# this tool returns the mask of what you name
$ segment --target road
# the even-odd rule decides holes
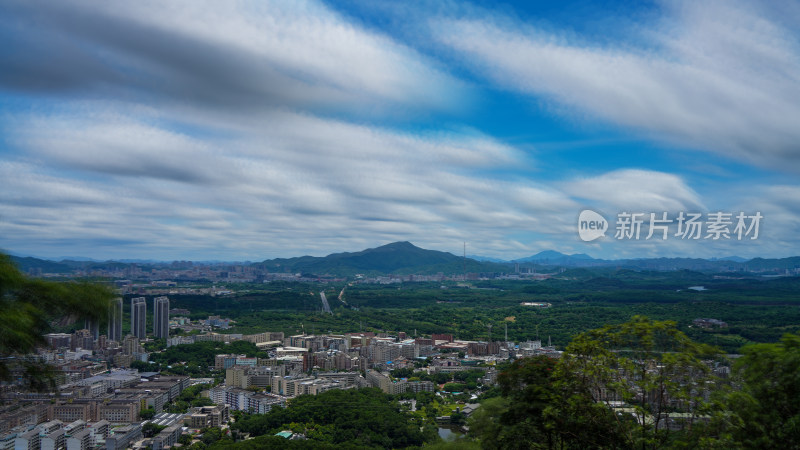
[[[325,294],[324,291],[319,293],[322,301],[323,307],[323,311],[332,314],[332,312]]]

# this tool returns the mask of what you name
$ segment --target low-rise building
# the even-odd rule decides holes
[[[92,433],[90,429],[86,428],[70,435],[66,440],[67,450],[87,450],[94,447],[92,440]]]
[[[286,402],[286,397],[280,395],[268,394],[261,394],[239,388],[223,386],[218,386],[210,389],[209,394],[212,401],[216,404],[221,406],[226,405],[232,410],[239,410],[262,414],[266,413],[275,405],[285,406]]]
[[[142,425],[137,423],[111,429],[110,435],[106,438],[106,450],[120,450],[125,449],[132,443],[142,438]]]
[[[198,407],[184,417],[184,424],[189,427],[198,429],[208,427],[218,427],[228,422],[230,418],[229,413],[229,407],[223,404],[221,405]]]
[[[152,438],[150,445],[152,450],[161,450],[166,448],[170,448],[176,444],[182,432],[181,424],[174,424],[162,430],[159,434]]]

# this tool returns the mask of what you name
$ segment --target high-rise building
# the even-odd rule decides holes
[[[111,301],[109,312],[107,338],[112,341],[121,342],[122,338],[123,301],[123,298],[116,298]]]
[[[96,319],[85,319],[85,329],[87,329],[92,339],[96,341],[99,336],[99,321]]]
[[[154,314],[153,333],[156,338],[169,338],[169,299],[163,296],[154,299]]]
[[[140,339],[146,339],[146,299],[143,297],[131,298],[131,334]]]

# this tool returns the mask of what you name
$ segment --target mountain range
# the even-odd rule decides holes
[[[595,260],[591,256],[584,254],[576,254],[568,255],[552,250],[546,250],[531,256],[510,261],[512,263],[521,263],[530,262],[546,264],[561,265],[571,262]]]
[[[262,261],[261,265],[271,272],[301,272],[319,274],[330,274],[351,275],[357,273],[427,274],[441,272],[445,273],[476,272],[502,272],[507,270],[507,266],[485,261],[480,261],[470,258],[460,257],[447,252],[423,249],[404,241],[356,252],[335,253],[324,257],[305,256],[285,259],[281,258]]]
[[[446,274],[463,273],[502,273],[513,272],[518,264],[521,269],[533,267],[551,266],[572,268],[609,267],[649,270],[693,270],[711,272],[778,272],[800,268],[800,257],[773,259],[756,258],[748,260],[734,256],[708,259],[692,258],[651,258],[611,260],[597,259],[585,254],[565,254],[550,249],[528,257],[508,261],[477,256],[464,257],[445,252],[420,248],[409,242],[397,242],[356,252],[335,253],[322,257],[308,256],[270,259],[254,263],[227,263],[236,264],[257,265],[270,272],[283,272],[346,276],[357,274],[431,274],[441,272]],[[100,262],[87,258],[76,257],[59,261],[54,261],[11,254],[11,258],[24,271],[35,269],[45,273],[68,273],[78,269],[124,267],[134,263],[149,266],[157,266],[171,263],[140,260],[129,260]]]

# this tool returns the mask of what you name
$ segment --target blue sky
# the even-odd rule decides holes
[[[465,240],[469,254],[514,259],[549,249],[608,258],[643,257],[782,257],[800,254],[800,40],[800,6],[795,2],[490,2],[148,1],[113,4],[83,1],[31,2],[7,0],[0,7],[0,137],[0,249],[44,257],[250,260],[358,250],[404,239],[423,247],[460,253]],[[674,223],[667,240],[613,238],[618,213],[718,213],[763,214],[758,239],[680,239]],[[585,243],[577,236],[577,215],[586,208],[603,213],[612,228],[605,238]]]

